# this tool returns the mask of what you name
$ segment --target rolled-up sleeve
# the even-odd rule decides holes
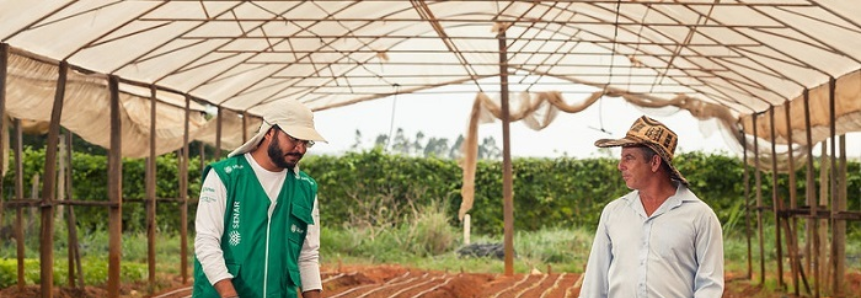
[[[312,214],[314,224],[308,226],[305,240],[301,251],[299,255],[298,264],[300,272],[302,285],[302,291],[317,290],[322,290],[322,284],[319,266],[320,229],[320,222],[318,200],[315,198]]]
[[[233,278],[233,276],[228,272],[221,247],[221,239],[224,229],[224,217],[226,205],[226,190],[225,186],[214,171],[209,171],[204,180],[201,190],[196,215],[195,224],[196,234],[194,242],[195,254],[203,269],[204,273],[211,284],[214,284],[219,281],[225,279]]]

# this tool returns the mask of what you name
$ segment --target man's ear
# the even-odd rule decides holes
[[[652,171],[653,172],[657,173],[660,170],[661,164],[663,161],[659,155],[657,154],[655,154],[652,158],[650,162],[650,167]]]
[[[270,140],[271,142],[271,138],[275,136],[275,130],[272,128],[270,128],[265,134],[263,140]]]

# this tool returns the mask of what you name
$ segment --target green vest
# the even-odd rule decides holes
[[[232,282],[241,298],[267,297],[296,297],[295,288],[301,286],[298,264],[298,257],[304,242],[308,225],[314,225],[312,211],[317,190],[317,183],[301,170],[297,176],[294,172],[288,172],[274,207],[270,208],[270,201],[254,172],[244,155],[238,155],[215,163],[205,168],[202,177],[206,177],[210,170],[214,170],[226,187],[226,205],[224,219],[224,233],[221,240],[221,247],[228,271],[233,277]],[[195,258],[194,266],[195,276],[193,298],[219,298],[218,294],[204,273],[200,262]]]

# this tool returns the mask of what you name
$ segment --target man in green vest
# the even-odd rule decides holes
[[[315,129],[312,111],[297,101],[287,100],[277,104],[263,115],[263,121],[257,135],[229,154],[228,158],[207,166],[203,172],[204,181],[201,189],[196,218],[194,298],[241,298],[297,297],[296,288],[301,288],[303,298],[320,298],[322,287],[319,265],[319,217],[316,182],[305,173],[299,170],[298,163],[315,141],[325,141]]]

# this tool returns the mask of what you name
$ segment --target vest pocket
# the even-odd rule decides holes
[[[292,207],[291,214],[304,224],[309,225],[313,225],[314,223],[312,215],[312,210],[307,205],[294,203]]]
[[[298,204],[293,204],[291,212],[291,218],[288,229],[288,238],[293,241],[297,242],[300,247],[304,241],[305,236],[307,232],[307,227],[314,224],[313,218],[311,214],[311,209],[304,205]],[[298,254],[298,248],[296,251]]]
[[[307,232],[307,226],[315,224],[311,212],[311,208],[297,200],[292,205],[290,218],[287,229],[287,235],[290,254],[290,258],[287,262],[287,266],[291,283],[293,287],[301,287],[301,278],[297,261],[304,243]]]

